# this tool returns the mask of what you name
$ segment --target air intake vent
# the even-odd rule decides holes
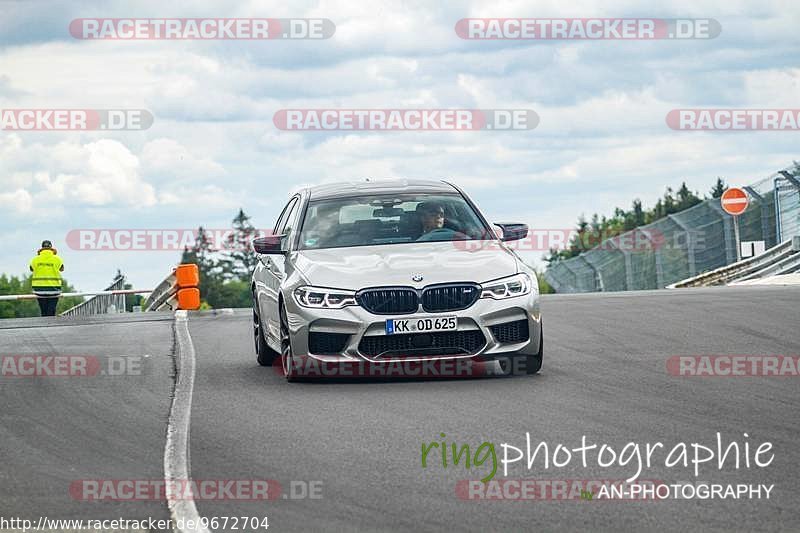
[[[463,331],[455,331],[413,334],[399,334],[375,336],[364,336],[359,345],[359,350],[362,354],[372,357],[383,356],[389,358],[395,358],[421,356],[470,355],[475,354],[486,345],[485,336],[478,330],[465,330]]]
[[[310,332],[309,337],[309,350],[311,354],[328,355],[333,355],[341,353],[344,349],[350,335],[337,333]]]
[[[516,321],[508,322],[490,326],[491,333],[499,343],[517,343],[527,341],[529,338],[529,325],[527,319]]]

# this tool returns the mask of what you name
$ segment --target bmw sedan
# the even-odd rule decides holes
[[[325,185],[303,189],[291,197],[278,218],[271,235],[253,240],[253,248],[259,259],[252,278],[254,336],[258,364],[267,366],[280,359],[282,370],[289,382],[309,376],[307,365],[355,365],[380,368],[393,364],[491,364],[513,374],[534,374],[542,368],[543,343],[537,275],[505,242],[525,238],[529,229],[523,224],[490,224],[463,190],[445,181],[411,180],[368,181]]]

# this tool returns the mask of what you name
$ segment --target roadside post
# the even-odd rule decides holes
[[[736,246],[736,258],[737,262],[741,260],[741,246],[739,225],[738,216],[745,212],[749,204],[749,199],[744,189],[736,187],[732,187],[725,190],[721,197],[721,206],[723,210],[732,216],[734,221],[734,235]]]

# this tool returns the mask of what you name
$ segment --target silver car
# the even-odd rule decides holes
[[[529,230],[525,224],[489,224],[467,195],[457,187],[445,181],[413,180],[393,180],[330,184],[303,189],[290,198],[273,228],[273,235],[252,241],[259,260],[252,277],[254,339],[258,363],[267,367],[280,357],[284,374],[289,381],[320,374],[303,373],[304,365],[354,365],[371,368],[400,363],[431,364],[461,363],[490,364],[516,374],[534,374],[541,368],[543,341],[537,275],[504,242],[524,238]]]

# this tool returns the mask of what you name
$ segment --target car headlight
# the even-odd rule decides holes
[[[349,305],[356,305],[355,296],[355,291],[353,291],[309,286],[305,286],[295,289],[294,293],[295,299],[300,306],[311,308],[332,308],[339,309]]]
[[[520,273],[515,275],[497,280],[487,282],[481,285],[481,298],[503,299],[530,294],[532,284],[529,276],[525,273]]]

